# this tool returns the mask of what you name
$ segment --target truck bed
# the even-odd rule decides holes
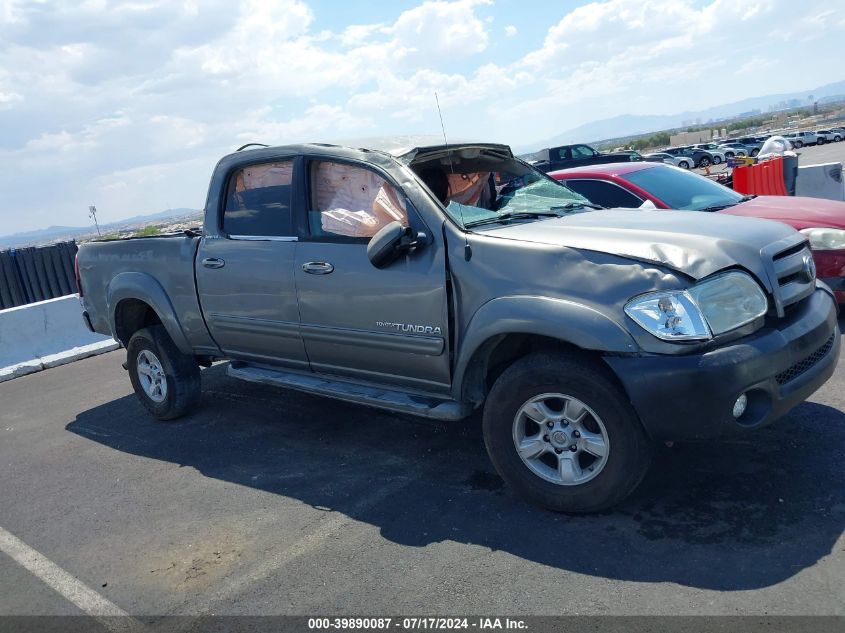
[[[77,259],[90,320],[95,331],[118,338],[113,330],[112,317],[119,301],[115,290],[123,286],[142,283],[152,287],[160,286],[174,313],[179,315],[182,329],[188,341],[197,348],[213,346],[203,321],[196,291],[194,272],[194,262],[200,240],[198,236],[180,233],[166,235],[91,242],[80,247]]]

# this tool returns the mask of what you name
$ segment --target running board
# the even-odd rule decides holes
[[[449,421],[463,419],[471,413],[471,409],[453,400],[429,397],[338,380],[275,369],[268,369],[238,363],[237,365],[230,363],[226,371],[229,376],[250,382],[263,383],[329,397],[340,400],[430,418]]]

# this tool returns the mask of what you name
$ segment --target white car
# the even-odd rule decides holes
[[[657,153],[644,154],[643,157],[646,161],[653,162],[661,162],[683,168],[684,169],[691,169],[693,165],[693,160],[691,157],[683,156],[676,156],[663,152],[655,152]]]
[[[809,131],[802,131],[789,134],[783,137],[790,141],[795,149],[799,149],[804,146],[813,145],[817,144],[819,142],[819,138],[815,132]]]
[[[741,144],[736,142],[723,141],[716,144],[718,151],[723,152],[726,159],[737,157],[744,157],[748,155],[748,148]]]
[[[818,143],[822,144],[822,138],[824,142],[838,142],[842,140],[842,135],[833,130],[818,130],[815,132],[819,140]]]
[[[710,153],[713,157],[713,164],[717,165],[726,161],[727,156],[727,152],[715,143],[699,143],[691,147],[701,149]],[[736,152],[731,152],[732,157]]]

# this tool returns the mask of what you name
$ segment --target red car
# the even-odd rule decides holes
[[[813,251],[818,277],[833,289],[839,303],[845,303],[845,203],[818,198],[779,196],[745,196],[702,176],[665,164],[645,162],[635,162],[587,166],[551,172],[549,176],[561,182],[594,203],[606,207],[626,207],[633,208],[652,205],[657,208],[697,211],[710,211],[775,220],[788,224],[806,235]]]

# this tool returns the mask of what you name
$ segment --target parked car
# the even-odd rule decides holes
[[[837,128],[831,128],[831,132],[833,132],[835,137],[839,137],[838,139],[834,138],[835,141],[840,141],[845,140],[845,128],[835,127]]]
[[[795,149],[799,149],[804,146],[811,145],[816,145],[818,142],[818,137],[815,132],[805,131],[800,132],[794,132],[783,137],[790,141]]]
[[[79,290],[89,328],[115,337],[126,346],[128,375],[141,404],[155,417],[169,421],[191,410],[201,396],[199,366],[227,358],[231,376],[441,420],[457,420],[481,409],[484,442],[495,468],[513,489],[535,503],[560,511],[591,512],[613,506],[637,487],[648,467],[650,441],[714,439],[762,427],[803,401],[834,373],[841,341],[833,297],[800,262],[811,261],[805,238],[784,224],[723,215],[651,213],[601,209],[514,156],[506,145],[477,143],[453,144],[407,139],[408,143],[369,144],[367,149],[311,144],[247,150],[221,158],[210,179],[203,232],[81,244],[77,259]],[[403,432],[399,418],[390,432]],[[315,463],[315,472],[335,466]]]
[[[818,143],[821,144],[827,142],[837,142],[842,140],[842,136],[832,130],[818,130],[815,132],[818,138]]]
[[[718,145],[718,149],[724,152],[726,159],[737,157],[743,157],[749,155],[749,149],[740,143],[731,141],[732,142],[720,142]]]
[[[703,150],[677,147],[673,148],[668,148],[663,151],[677,157],[685,157],[691,159],[694,167],[704,168],[713,164],[713,156],[708,152]]]
[[[725,162],[727,157],[725,152],[714,143],[705,143],[703,144],[698,144],[691,146],[691,149],[699,149],[708,152],[713,158],[713,164],[717,165]]]
[[[845,203],[817,198],[782,196],[744,196],[707,178],[663,165],[643,163],[639,165],[618,164],[560,171],[549,175],[601,206],[638,207],[649,201],[657,208],[668,209],[718,211],[722,213],[781,221],[802,232],[808,239],[819,278],[833,290],[838,303],[845,304]]]
[[[744,137],[735,140],[746,147],[748,153],[747,156],[756,157],[759,153],[766,139],[765,138],[751,137]]]
[[[571,167],[596,164],[627,161],[638,161],[642,160],[639,153],[627,150],[608,153],[602,153],[586,144],[576,144],[544,149],[523,157],[538,169],[544,172]]]
[[[643,155],[644,160],[651,162],[665,163],[680,167],[684,169],[691,169],[693,166],[693,158],[685,156],[675,156],[671,154],[663,152],[657,152]]]

